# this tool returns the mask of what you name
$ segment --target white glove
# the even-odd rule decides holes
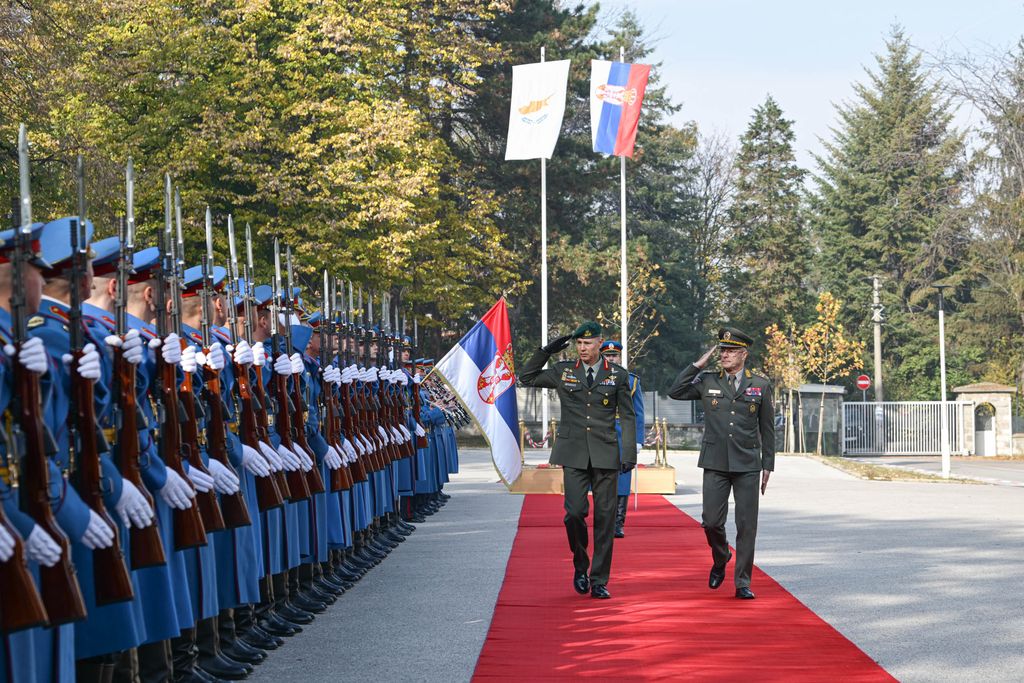
[[[341,457],[334,446],[328,445],[328,450],[324,458],[324,463],[332,470],[340,469],[343,465]]]
[[[329,365],[322,370],[324,380],[329,383],[340,384],[341,380],[341,371],[332,365]]]
[[[404,387],[408,385],[409,376],[403,371],[397,371],[397,379],[398,383]]]
[[[180,363],[182,359],[182,352],[180,338],[176,333],[169,333],[161,343],[159,339],[154,339],[151,343],[151,348],[155,342],[161,349],[162,356],[165,363],[171,365]]]
[[[395,444],[400,444],[405,442],[405,436],[394,427],[389,425],[389,430],[393,440]]]
[[[402,433],[406,441],[412,439],[412,435],[404,424],[400,424],[398,428]]]
[[[242,443],[242,466],[253,475],[257,477],[264,477],[270,474],[271,468],[263,456],[255,449]]]
[[[293,452],[282,445],[277,447],[277,452],[281,459],[283,464],[283,468],[287,471],[296,471],[300,469],[300,460]]]
[[[309,454],[297,443],[293,443],[293,452],[299,457],[301,469],[305,472],[312,470],[313,466],[313,460]]]
[[[187,470],[187,475],[192,482],[196,490],[201,493],[205,493],[211,491],[214,487],[214,480],[210,475],[203,472],[196,467],[192,466]]]
[[[104,340],[111,348],[122,348],[122,355],[127,362],[133,365],[139,365],[143,359],[143,342],[138,330],[132,329],[124,336],[124,339],[117,335],[109,335]]]
[[[373,382],[378,381],[378,369],[375,367],[365,368],[364,375],[365,379],[363,381],[369,382]]]
[[[213,478],[214,487],[217,492],[222,494],[231,495],[237,493],[240,489],[240,484],[237,475],[231,471],[218,460],[211,458],[208,465],[208,468]]]
[[[233,353],[233,363],[240,365],[249,365],[254,363],[254,357],[253,348],[244,340],[240,340],[235,347]]]
[[[267,461],[272,472],[281,471],[284,467],[283,461],[276,451],[267,443],[260,441],[258,443],[259,451]]]
[[[15,546],[15,539],[7,529],[6,527],[0,525],[0,562],[5,562],[9,560],[13,554]]]
[[[413,382],[415,385],[419,385],[423,380],[423,378],[422,374],[417,372],[413,377]]]
[[[78,373],[82,378],[95,381],[100,378],[100,362],[99,355],[94,344],[88,343],[82,349],[83,354],[80,359],[77,368]],[[73,360],[72,354],[68,353],[61,356],[65,367],[69,367]]]
[[[258,367],[263,367],[266,363],[266,353],[262,342],[257,342],[252,345],[253,364]]]
[[[346,462],[351,463],[355,462],[357,460],[357,456],[356,451],[351,441],[345,438],[342,442],[342,448],[346,457]]]
[[[93,550],[110,547],[113,543],[114,535],[113,529],[97,514],[90,509],[90,516],[88,524],[82,539],[82,543],[87,547]]]
[[[372,453],[377,450],[377,447],[373,444],[365,437],[361,435],[357,435],[359,441],[362,441],[364,450],[361,454],[367,454]]]
[[[378,434],[383,441],[385,445],[386,445],[392,441],[386,430],[379,424],[377,427]]]
[[[46,373],[48,367],[47,356],[43,342],[40,338],[33,337],[23,343],[20,350],[17,354],[19,362],[28,370],[41,375]],[[8,344],[3,347],[4,354],[12,358],[16,354],[16,349],[12,344]]]
[[[183,371],[187,373],[195,373],[198,367],[197,348],[189,344],[180,354],[180,365]]]
[[[226,362],[223,347],[220,342],[215,342],[210,346],[208,354],[201,351],[196,353],[196,361],[199,366],[207,366],[216,371],[220,371],[224,367]]]
[[[157,492],[168,506],[176,509],[183,510],[190,508],[192,504],[192,500],[196,494],[193,488],[176,472],[166,467],[166,481],[163,487]]]
[[[280,354],[274,362],[273,370],[277,374],[287,376],[293,373],[293,366],[291,361],[288,356],[284,354]]]
[[[290,359],[292,367],[292,374],[302,374],[304,370],[304,366],[301,354],[295,352],[291,355]]]
[[[125,527],[134,526],[140,529],[150,526],[153,522],[154,512],[148,502],[139,490],[126,478],[122,483],[122,489],[121,496],[115,504],[115,509]]]
[[[29,559],[39,563],[47,567],[52,567],[57,563],[61,555],[61,548],[53,539],[50,535],[39,526],[35,524],[26,541],[26,554]]]
[[[427,435],[422,425],[417,422],[415,425],[415,433],[417,437],[422,437]]]
[[[340,379],[341,383],[346,384],[350,384],[357,378],[358,373],[352,366],[348,366],[341,372]]]

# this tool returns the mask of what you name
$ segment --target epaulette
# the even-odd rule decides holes
[[[758,368],[750,368],[750,372],[754,375],[770,381],[770,377],[762,370]]]
[[[34,315],[27,321],[26,325],[28,329],[32,329],[41,325],[45,324],[45,319],[40,315]]]

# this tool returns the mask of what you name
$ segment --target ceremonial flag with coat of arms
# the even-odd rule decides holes
[[[476,420],[492,450],[492,459],[502,480],[510,486],[521,474],[521,458],[518,434],[518,417],[515,386],[515,375],[510,327],[505,298],[501,298],[482,318],[435,366],[435,370],[453,390]]]
[[[570,60],[514,65],[509,126],[505,160],[551,158],[560,130],[564,114]]]
[[[591,99],[591,114],[593,151],[616,156],[632,157],[642,102],[651,69],[650,65],[636,64],[598,60],[592,60]]]

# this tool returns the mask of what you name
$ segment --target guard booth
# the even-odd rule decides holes
[[[841,455],[842,412],[843,400],[846,389],[840,385],[804,384],[799,387],[796,411],[798,451],[813,453],[816,449],[820,411],[824,411],[822,442],[822,455]],[[825,401],[822,407],[822,397]]]

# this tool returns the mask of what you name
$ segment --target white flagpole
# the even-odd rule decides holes
[[[546,185],[546,159],[541,157],[541,290],[541,345],[545,347],[548,343],[548,311],[547,232]],[[542,438],[549,424],[549,394],[547,389],[541,389],[542,407],[542,419],[541,432]],[[540,60],[542,64],[545,60],[545,47],[541,46]]]
[[[627,303],[628,283],[626,240],[626,158],[623,154],[620,158],[620,276],[620,311],[622,351],[621,356],[622,365],[628,368],[628,308]],[[620,47],[620,62],[624,62],[624,48]]]

